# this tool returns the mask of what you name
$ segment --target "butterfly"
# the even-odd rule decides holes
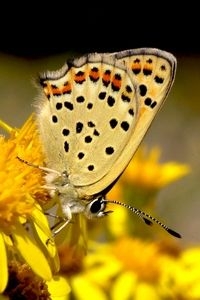
[[[46,186],[51,196],[58,199],[59,204],[65,219],[64,223],[54,232],[56,234],[70,222],[74,214],[83,214],[88,218],[103,217],[111,212],[106,210],[106,205],[110,202],[125,206],[141,217],[150,226],[154,220],[172,235],[180,238],[180,235],[156,219],[140,210],[115,200],[106,200],[106,195],[123,173],[141,142],[157,113],[163,104],[172,86],[175,76],[177,63],[176,59],[171,53],[153,48],[140,48],[111,53],[90,53],[67,61],[62,68],[56,71],[48,71],[39,75],[40,94],[36,103],[36,115],[38,127],[46,159],[46,167],[42,168],[46,171]]]

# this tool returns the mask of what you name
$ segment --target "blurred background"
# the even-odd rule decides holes
[[[142,47],[155,47],[171,52],[177,57],[178,67],[174,85],[166,102],[154,121],[144,140],[143,144],[149,147],[159,146],[162,151],[161,159],[163,162],[172,161],[189,164],[192,170],[191,174],[163,189],[159,195],[156,214],[170,226],[182,234],[183,238],[183,243],[195,245],[200,243],[200,183],[200,60],[200,50],[199,39],[200,33],[198,21],[198,10],[192,2],[174,8],[169,2],[163,3],[161,7],[151,3],[139,5],[134,2],[111,3],[109,8],[106,3],[96,2],[91,6],[84,2],[73,4],[58,2],[52,6],[48,3],[48,8],[39,6],[35,3],[18,4],[2,9],[0,23],[1,27],[0,54],[0,118],[12,126],[19,128],[33,111],[32,103],[37,96],[37,89],[33,83],[39,72],[49,70],[57,70],[65,63],[66,59],[88,52],[109,52]]]

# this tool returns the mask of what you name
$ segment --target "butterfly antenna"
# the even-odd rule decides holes
[[[25,164],[34,168],[40,169],[41,170],[47,173],[54,173],[58,175],[61,175],[60,172],[57,171],[49,168],[38,165],[36,165],[23,159],[18,156],[16,158],[21,162]]]
[[[106,203],[112,203],[123,206],[123,207],[127,208],[133,212],[134,213],[141,218],[142,218],[145,223],[146,224],[150,226],[154,223],[158,224],[160,226],[170,234],[177,238],[181,238],[181,235],[175,231],[171,229],[160,221],[154,217],[142,211],[127,204],[114,200],[105,200]]]

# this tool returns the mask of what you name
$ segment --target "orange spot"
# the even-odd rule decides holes
[[[138,74],[141,70],[141,63],[133,63],[131,67],[132,70],[137,72]]]
[[[67,82],[64,86],[58,87],[53,86],[50,84],[47,85],[44,89],[44,91],[47,97],[49,97],[51,95],[62,95],[64,93],[70,93],[71,91],[71,87],[70,83]]]
[[[153,70],[152,65],[153,64],[145,64],[143,67],[143,69],[150,70],[152,71]]]
[[[95,80],[98,80],[99,78],[99,71],[91,70],[90,69],[89,76]]]
[[[52,88],[52,94],[55,95],[61,95],[62,94],[62,90],[59,88]]]
[[[74,77],[74,81],[77,83],[83,83],[81,82],[85,81],[86,77],[85,79],[85,73],[80,73],[82,74],[75,74]]]
[[[111,78],[111,74],[109,73],[104,73],[102,77],[102,80],[106,82],[110,82]]]
[[[66,82],[64,86],[62,88],[62,93],[70,93],[72,89],[71,88],[71,84],[68,82]]]
[[[112,81],[112,84],[118,89],[122,88],[121,87],[121,79],[119,79],[115,77],[114,77]]]
[[[53,95],[57,95],[55,94],[59,95],[63,93],[62,92],[60,88],[52,86],[52,85],[48,83],[46,87],[44,89],[45,94],[48,96]]]
[[[138,68],[136,69],[141,69],[141,63],[133,63],[132,65],[132,69]]]

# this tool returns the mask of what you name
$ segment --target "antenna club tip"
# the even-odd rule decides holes
[[[178,238],[182,238],[182,236],[180,234],[173,230],[169,228],[167,229],[168,233],[169,233],[175,237]]]

